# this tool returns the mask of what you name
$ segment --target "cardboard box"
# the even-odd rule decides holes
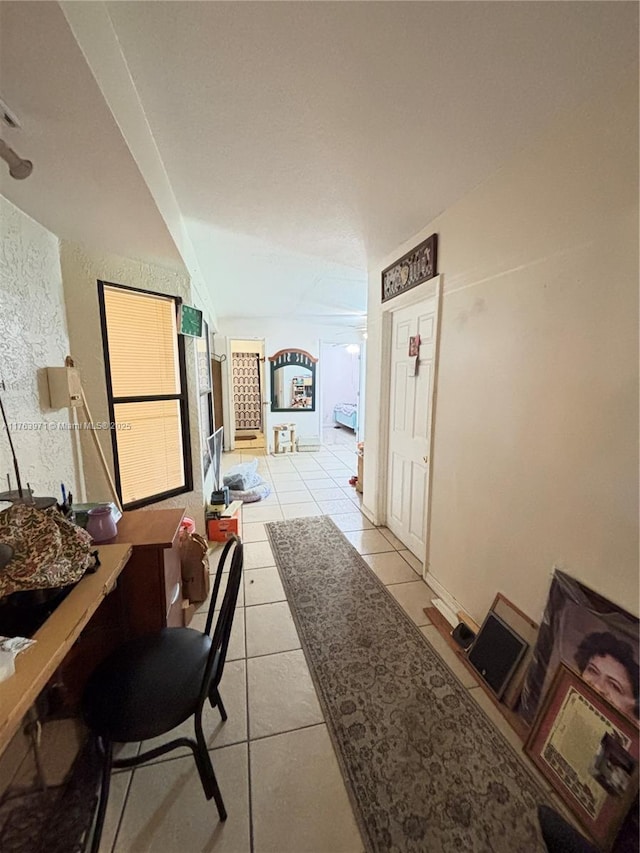
[[[356,490],[360,493],[364,492],[363,491],[363,454],[358,454],[357,463],[357,480],[355,486]]]

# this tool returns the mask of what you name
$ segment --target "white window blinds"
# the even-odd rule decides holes
[[[111,382],[111,405],[116,426],[114,446],[117,470],[116,475],[124,506],[142,504],[185,489],[187,485],[183,424],[185,404],[180,378],[180,359],[176,322],[176,303],[174,299],[103,284],[103,319],[108,349],[108,363]]]

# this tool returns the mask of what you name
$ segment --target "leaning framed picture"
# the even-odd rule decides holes
[[[537,710],[547,691],[557,667],[561,661],[580,672],[585,680],[596,686],[613,677],[618,688],[606,690],[607,698],[621,711],[637,721],[639,716],[640,698],[639,692],[640,676],[640,622],[637,618],[567,574],[556,570],[553,576],[545,609],[519,700],[518,712],[525,722],[532,724]]]
[[[604,850],[609,850],[638,790],[639,728],[637,722],[622,713],[564,663],[560,664],[525,745],[525,751],[571,810],[588,835]]]

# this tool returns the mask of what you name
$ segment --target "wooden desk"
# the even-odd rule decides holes
[[[19,727],[22,719],[64,658],[105,597],[113,588],[131,553],[131,544],[125,543],[99,546],[100,566],[95,573],[85,575],[35,634],[34,638],[37,642],[16,657],[16,672],[7,681],[0,683],[0,753],[4,750]]]
[[[132,543],[132,554],[119,583],[119,593],[122,603],[127,634],[131,637],[158,631],[165,627],[179,627],[183,626],[182,589],[179,543],[180,526],[185,512],[184,508],[140,510],[125,512],[118,523],[118,534],[110,543]]]

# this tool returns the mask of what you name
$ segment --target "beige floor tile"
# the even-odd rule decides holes
[[[290,505],[282,507],[283,515],[285,519],[290,519],[297,518],[318,516],[323,514],[323,512],[315,502],[296,505]]]
[[[295,468],[292,463],[290,454],[280,454],[277,456],[272,456],[268,458],[266,463],[269,471],[274,475],[295,474],[297,473]]]
[[[331,515],[332,520],[340,530],[344,532],[373,529],[373,524],[363,515],[359,512],[352,511],[347,513]]]
[[[281,505],[300,504],[314,501],[314,497],[308,489],[301,489],[299,490],[284,492],[278,492],[278,499]]]
[[[243,523],[241,539],[245,543],[249,543],[261,541],[267,541],[268,537],[264,526],[264,522]]]
[[[357,461],[355,450],[336,450],[333,454],[335,458],[348,467],[356,460]]]
[[[389,591],[397,600],[409,616],[417,625],[421,626],[430,624],[430,621],[423,611],[423,608],[432,606],[430,601],[436,596],[423,581],[417,580],[413,582],[391,585],[387,587]]]
[[[356,473],[356,466],[354,462],[353,468],[342,466],[339,468],[332,469],[329,473],[332,478],[342,485],[347,484],[350,477]]]
[[[438,630],[431,624],[420,629],[438,654],[466,688],[471,688],[476,687],[478,683],[477,679],[466,667],[460,660],[456,652],[451,649]]]
[[[251,781],[255,853],[361,853],[363,846],[326,727],[321,725],[258,740],[251,743]]]
[[[215,581],[215,574],[210,574],[210,586],[209,593],[205,601],[196,603],[196,614],[206,614],[209,608],[211,598],[213,594]],[[221,608],[229,577],[229,572],[227,571],[222,573],[221,581],[216,600],[215,609],[218,610]],[[239,588],[236,607],[240,607],[244,606],[244,593],[242,583]],[[189,627],[194,627],[193,620]],[[230,565],[230,558],[227,563]]]
[[[313,460],[308,460],[294,460],[293,465],[294,469],[300,473],[306,473],[323,470],[317,462]]]
[[[248,659],[248,684],[250,731],[250,738],[254,739],[321,723],[324,719],[302,649]]]
[[[384,584],[396,584],[415,581],[416,577],[413,571],[398,553],[394,551],[381,553],[364,555],[364,559]]]
[[[305,485],[311,492],[315,494],[315,491],[319,489],[332,488],[330,489],[336,488],[336,483],[325,475],[317,476],[307,475],[303,476],[303,481]]]
[[[269,541],[247,543],[244,547],[244,570],[254,569],[269,566],[275,566],[275,561]]]
[[[227,654],[227,662],[239,659],[246,657],[245,644],[245,609],[240,607],[236,609],[232,626]],[[199,630],[204,630],[206,619],[206,612],[194,615],[190,627]]]
[[[378,530],[390,543],[396,550],[406,550],[406,546],[386,527],[379,527]]]
[[[285,482],[280,482],[280,479],[274,477],[271,482],[275,492],[279,495],[288,492],[296,491],[304,489],[306,486],[302,479],[296,475],[294,479],[289,480]]]
[[[273,478],[274,484],[284,484],[294,482],[292,483],[297,483],[301,482],[301,477],[297,472],[293,471],[288,471],[290,472],[273,473]]]
[[[344,462],[334,457],[333,459],[324,461],[320,463],[323,469],[329,472],[336,470],[342,471],[345,466]]]
[[[324,514],[328,514],[335,515],[344,513],[348,513],[354,510],[354,506],[352,502],[344,497],[342,499],[334,500],[320,500],[318,503]]]
[[[254,504],[244,504],[243,520],[245,523],[260,522],[278,521],[283,519],[282,510],[277,502],[268,506],[261,506],[261,501]]]
[[[211,754],[214,767],[229,818],[223,823],[219,821],[215,802],[205,798],[193,758],[185,757],[141,767],[135,771],[126,808],[114,850],[117,853],[194,853],[198,851],[209,851],[217,853],[250,853],[247,744],[238,744],[216,750]]]
[[[393,551],[393,547],[384,536],[376,530],[354,530],[344,533],[345,537],[353,544],[360,554],[369,554]]]
[[[105,818],[99,849],[99,853],[111,853],[125,803],[132,777],[132,771],[128,770],[112,774]]]
[[[399,550],[400,555],[404,558],[414,571],[417,575],[418,574],[421,578],[423,574],[423,565],[421,561],[413,554],[407,550]]]
[[[287,602],[279,602],[250,607],[245,610],[247,657],[270,654],[300,648],[300,643]]]
[[[278,569],[274,568],[262,568],[244,572],[245,602],[246,606],[252,606],[286,600],[286,595],[279,576]]]
[[[325,501],[342,500],[345,496],[342,490],[339,487],[335,486],[332,488],[313,489],[313,496],[318,501]]]
[[[213,709],[207,701],[203,710],[203,731],[208,747],[212,749],[247,740],[246,664],[245,659],[226,662],[220,687],[220,693],[229,719],[223,722],[217,708]],[[194,737],[193,717],[182,724],[164,735],[142,743],[141,751],[147,751],[178,737]],[[158,761],[191,754],[188,748],[180,748],[148,763],[154,763]]]

